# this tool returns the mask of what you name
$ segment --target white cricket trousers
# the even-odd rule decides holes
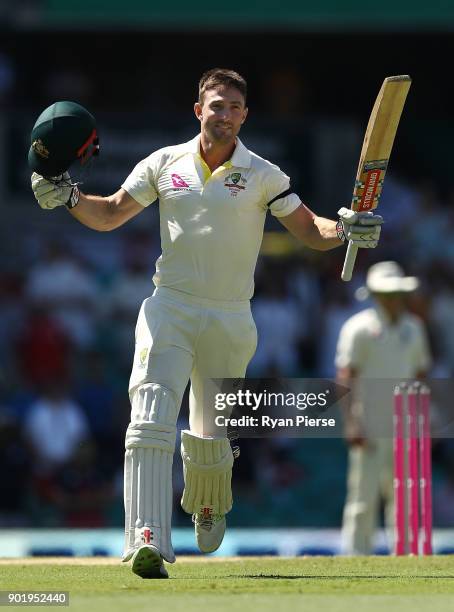
[[[164,559],[174,563],[175,557],[171,541],[172,489],[172,466],[176,437],[176,424],[183,394],[190,378],[190,428],[195,437],[207,438],[212,460],[219,463],[212,451],[213,442],[210,438],[220,438],[232,453],[226,437],[226,431],[217,431],[214,422],[215,407],[209,393],[204,394],[206,384],[213,388],[208,378],[242,378],[256,347],[256,330],[251,314],[249,302],[218,302],[200,299],[166,288],[158,288],[151,297],[143,301],[136,328],[136,346],[129,390],[131,402],[131,421],[126,433],[124,494],[125,504],[125,540],[123,561],[128,561],[141,544],[151,544],[157,547]],[[231,466],[227,461],[220,471],[219,480],[226,483],[231,476]],[[189,485],[185,481],[185,495],[190,501],[198,491],[188,491]],[[229,485],[224,492],[227,497],[231,493]],[[185,508],[199,505],[193,501],[192,505],[187,502]],[[197,462],[193,457],[192,472]],[[212,499],[213,506],[221,501]]]
[[[347,497],[343,516],[342,539],[342,546],[344,554],[355,555],[372,555],[374,533],[377,527],[380,503],[383,498],[385,509],[385,524],[387,528],[388,538],[392,546],[393,517],[394,511],[393,488],[393,438],[376,438],[369,440],[369,447],[351,447],[349,451],[349,460],[347,484]]]
[[[207,419],[203,419],[204,410],[214,412],[214,406],[204,402],[204,382],[210,378],[241,378],[245,376],[247,366],[257,347],[257,332],[252,316],[249,301],[237,302],[223,302],[195,297],[169,288],[157,288],[151,297],[146,299],[141,307],[136,328],[136,347],[129,389],[131,402],[136,391],[142,384],[151,383],[160,385],[173,393],[179,409],[183,395],[189,379],[191,380],[190,397],[190,430],[204,436],[216,436],[216,430],[207,431]]]

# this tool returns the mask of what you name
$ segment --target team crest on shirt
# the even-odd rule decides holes
[[[242,175],[242,174],[238,172],[230,173],[226,178],[224,182],[224,186],[228,188],[231,196],[236,197],[238,193],[246,188],[245,185],[247,181]]]

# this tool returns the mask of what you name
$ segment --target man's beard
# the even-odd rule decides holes
[[[235,142],[236,136],[232,128],[228,129],[217,128],[216,126],[211,127],[213,128],[208,128],[207,131],[209,136],[212,141],[218,144],[225,144],[223,145],[229,144]]]

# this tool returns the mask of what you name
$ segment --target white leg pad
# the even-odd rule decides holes
[[[158,548],[163,558],[169,562],[175,562],[175,557],[171,541],[172,492],[172,467],[176,436],[176,423],[178,408],[173,392],[157,384],[146,384],[139,387],[135,392],[132,399],[132,419],[126,434],[126,444],[124,481],[125,529],[124,561],[129,560],[140,545],[150,544]]]
[[[232,494],[231,485],[233,456],[229,440],[225,438],[205,438],[184,429],[181,433],[181,452],[183,460],[185,488],[181,502],[182,507],[185,512],[192,514],[201,512],[201,508],[210,508],[214,515],[224,515],[232,509]]]

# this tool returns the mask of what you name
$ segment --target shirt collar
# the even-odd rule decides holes
[[[238,137],[236,140],[236,146],[230,161],[231,161],[232,166],[237,167],[246,168],[250,168],[251,164],[251,157],[250,153],[240,140]],[[200,134],[195,137],[187,143],[188,148],[188,152],[195,154],[200,154]]]

